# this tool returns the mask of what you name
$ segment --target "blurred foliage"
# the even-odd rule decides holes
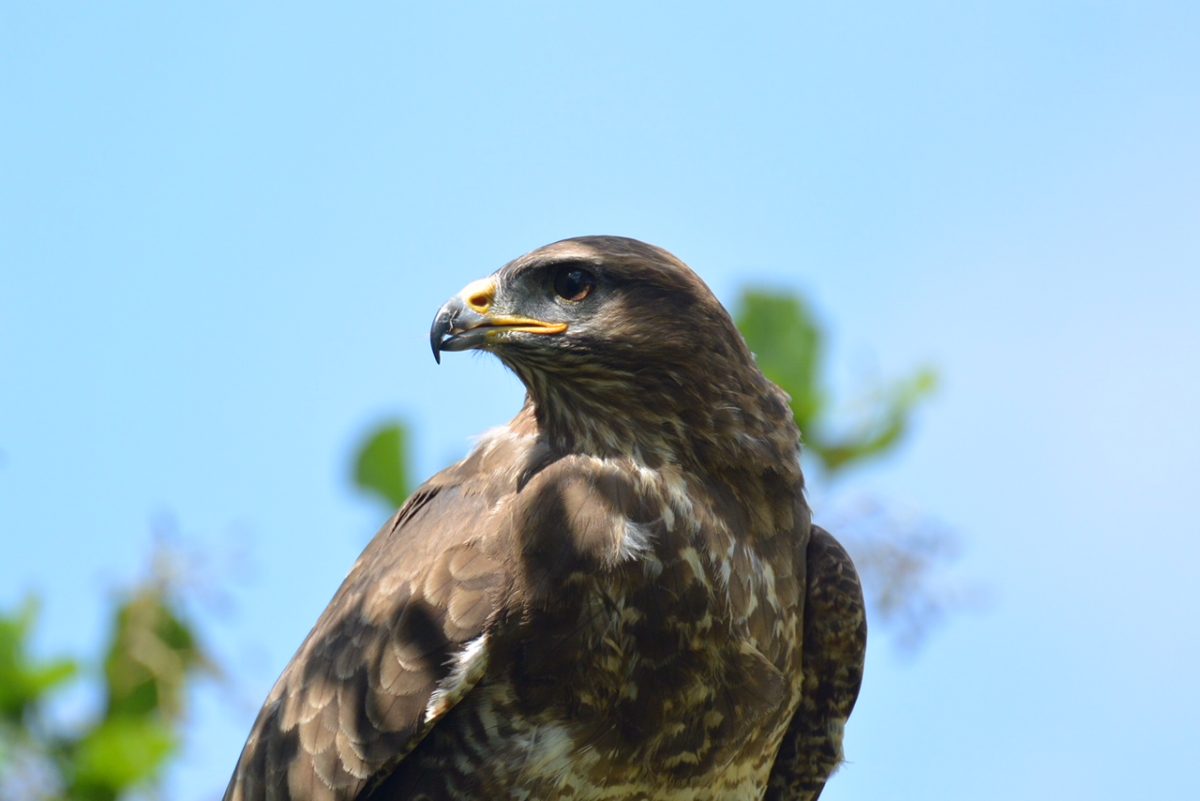
[[[921,368],[891,382],[862,391],[852,404],[835,403],[826,383],[827,336],[826,329],[798,294],[753,289],[743,292],[734,316],[764,374],[790,394],[794,417],[803,435],[806,460],[814,461],[828,481],[838,481],[844,473],[896,452],[911,430],[916,412],[936,388],[938,378],[932,369]],[[873,623],[881,625],[903,646],[915,645],[934,622],[959,603],[961,593],[942,581],[938,571],[958,553],[953,534],[926,521],[903,521],[879,501],[867,501],[846,512],[822,510],[822,520],[837,522],[831,527],[853,555],[861,572]],[[393,507],[401,505],[409,492],[406,429],[402,423],[392,420],[375,429],[356,450],[354,481],[361,490]],[[846,409],[866,410],[854,416]]]
[[[375,496],[389,506],[398,507],[404,502],[410,489],[406,459],[407,447],[407,431],[401,423],[391,422],[382,425],[370,433],[358,448],[354,468],[354,482],[362,490]]]
[[[791,395],[793,412],[798,426],[803,433],[806,454],[815,458],[829,476],[893,452],[909,431],[915,409],[936,388],[936,374],[929,368],[918,369],[910,375],[869,393],[864,404],[870,411],[856,422],[851,433],[839,435],[832,430],[837,415],[824,384],[825,334],[811,311],[799,296],[760,290],[748,290],[742,294],[736,319],[763,373]]]
[[[78,663],[69,659],[59,659],[42,662],[36,660],[29,654],[29,639],[38,614],[38,604],[30,598],[15,613],[0,616],[0,712],[6,725],[19,724],[25,717],[31,704],[63,683],[72,679],[78,672]]]
[[[735,318],[764,374],[791,395],[793,414],[803,436],[805,460],[815,461],[829,481],[838,481],[845,472],[896,452],[911,430],[916,411],[937,387],[936,372],[923,367],[904,377],[861,392],[856,402],[836,405],[826,384],[826,331],[802,298],[793,294],[751,289],[742,293]],[[946,582],[939,573],[958,553],[957,541],[951,532],[918,516],[897,514],[879,500],[865,500],[848,509],[822,509],[822,518],[852,554],[861,576],[873,623],[889,632],[902,647],[914,647],[938,620],[964,600],[964,591]],[[854,416],[843,410],[852,408],[866,411]]]
[[[925,517],[898,511],[877,499],[862,498],[822,515],[822,523],[832,530],[852,555],[863,581],[865,593],[871,609],[870,621],[876,631],[883,629],[902,650],[913,651],[930,631],[952,611],[978,606],[984,598],[979,587],[950,581],[943,574],[946,567],[960,555],[960,544],[952,532]]]
[[[167,572],[160,567],[153,576],[122,596],[112,614],[108,642],[101,658],[89,664],[77,658],[39,659],[32,647],[39,605],[31,599],[14,612],[0,614],[0,798],[9,801],[108,801],[153,795],[161,780],[168,760],[178,749],[186,708],[186,690],[195,675],[212,667],[174,593]],[[100,699],[99,709],[78,722],[66,722],[64,706],[77,701],[80,689]]]

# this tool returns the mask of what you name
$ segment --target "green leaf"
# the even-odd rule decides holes
[[[175,610],[164,587],[148,582],[119,607],[114,617],[114,629],[104,664],[108,701],[107,714],[111,717],[137,717],[157,713],[170,721],[181,718],[187,682],[193,672],[210,665],[191,627]]]
[[[819,383],[824,353],[824,335],[815,317],[802,299],[794,295],[754,289],[743,292],[735,320],[764,374],[791,396],[791,404],[796,421],[802,432],[808,432],[825,412],[826,399]]]
[[[355,459],[354,482],[363,491],[377,496],[391,506],[398,507],[404,502],[408,494],[407,457],[407,430],[400,422],[391,422],[381,426],[372,433],[361,446]]]
[[[114,798],[125,790],[158,778],[165,762],[175,748],[175,738],[168,724],[156,718],[112,718],[105,721],[87,733],[79,744],[74,763],[70,797],[95,799]]]
[[[853,434],[837,439],[827,439],[818,432],[808,440],[808,447],[817,453],[829,473],[833,473],[867,460],[882,456],[896,448],[908,433],[916,406],[936,389],[937,381],[936,372],[924,367],[909,378],[895,383],[892,387],[879,393],[873,405],[874,414],[861,421]]]
[[[0,615],[0,718],[19,725],[29,709],[37,704],[54,689],[74,677],[78,672],[78,663],[69,659],[57,659],[38,662],[29,653],[30,634],[38,614],[38,603],[32,598],[25,601],[16,614]]]
[[[825,358],[825,337],[818,320],[801,298],[793,294],[749,289],[742,295],[736,320],[763,373],[790,395],[793,414],[804,440],[806,453],[817,459],[829,475],[893,451],[908,432],[914,410],[936,387],[936,375],[932,370],[924,369],[867,399],[870,412],[858,421],[849,435],[832,435],[831,405],[823,388],[821,371]]]

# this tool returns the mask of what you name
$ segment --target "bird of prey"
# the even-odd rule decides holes
[[[856,570],[840,544],[812,522],[799,463],[800,440],[786,395],[763,376],[726,311],[693,271],[664,250],[624,237],[582,237],[544,246],[465,288],[438,310],[431,332],[433,353],[481,349],[497,356],[526,385],[527,401],[509,425],[485,434],[469,455],[420,486],[367,547],[269,695],[253,727],[224,798],[228,801],[527,799],[716,801],[720,799],[814,800],[841,759],[843,728],[860,686],[867,629]]]

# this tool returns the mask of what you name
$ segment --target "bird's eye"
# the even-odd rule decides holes
[[[596,284],[596,279],[590,272],[578,267],[568,266],[559,269],[554,276],[554,290],[563,299],[574,302],[582,301],[589,296]]]

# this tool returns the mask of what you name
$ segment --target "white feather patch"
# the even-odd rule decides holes
[[[642,557],[651,550],[652,529],[648,524],[626,521],[624,528],[624,535],[618,549],[618,557],[623,560],[634,560]]]
[[[487,645],[489,636],[486,632],[467,642],[462,650],[453,657],[448,674],[440,681],[430,697],[424,712],[424,722],[429,722],[442,716],[459,701],[482,676],[488,664],[488,656]]]

